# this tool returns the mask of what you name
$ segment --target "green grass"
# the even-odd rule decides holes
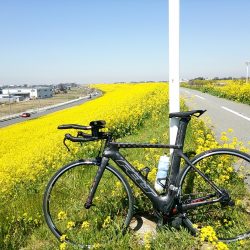
[[[128,142],[151,142],[168,143],[168,133],[169,127],[168,110],[166,109],[159,114],[146,120],[145,124],[137,131],[133,134],[119,139],[119,141]],[[105,238],[108,243],[101,247],[101,249],[146,249],[142,239],[138,238],[136,234],[130,232],[124,235],[118,233],[111,229],[105,232]],[[24,249],[58,249],[60,244],[50,232],[46,225],[43,222],[42,225],[31,234],[28,238],[27,245]],[[149,162],[145,161],[145,154],[152,153],[152,158],[155,155],[160,155],[166,150],[156,149],[149,151],[149,149],[125,149],[121,152],[132,162],[136,160],[148,167]],[[136,205],[142,212],[150,212],[152,208],[150,203],[144,195],[131,183],[136,199]],[[174,234],[178,238],[181,232],[176,232],[174,233],[168,229],[166,229],[159,232],[159,237],[165,237],[167,234],[172,235]],[[182,233],[187,236],[185,240],[185,246],[193,245],[189,243],[196,241],[185,231]],[[153,243],[157,248],[163,246],[167,242],[163,241],[160,243]],[[187,136],[188,139],[187,144],[195,146],[189,136]],[[154,164],[157,164],[158,159],[153,159]],[[180,244],[181,249],[185,248],[183,244]],[[67,246],[67,249],[74,249],[73,247]],[[174,239],[170,245],[174,244],[175,240]]]
[[[59,249],[60,242],[52,235],[44,221],[42,213],[42,198],[45,187],[52,173],[50,173],[41,178],[40,183],[28,187],[20,185],[14,194],[11,200],[1,205],[0,218],[1,222],[0,241],[0,249],[45,250],[50,250]],[[116,232],[113,228],[109,228],[103,236],[105,240],[105,245],[101,245],[99,249],[134,249],[138,250],[147,249],[200,249],[208,245],[198,238],[191,236],[185,229],[175,230],[165,227],[157,231],[157,234],[153,236],[147,235],[141,237],[130,231],[124,235]],[[168,133],[169,128],[168,109],[166,108],[153,115],[146,120],[142,127],[133,134],[120,139],[117,141],[130,142],[149,142],[168,143],[169,136]],[[159,149],[125,149],[121,151],[131,162],[136,164],[138,168],[147,167],[152,169],[157,166],[158,158],[167,150]],[[152,207],[146,197],[132,184],[134,194],[136,199],[136,205],[139,210],[144,213],[152,211]],[[194,132],[189,125],[186,139],[185,150],[195,150],[196,144],[192,137]],[[232,249],[247,249],[249,246],[249,241],[242,243],[235,243],[229,246]],[[76,249],[67,245],[67,249]],[[154,180],[152,175],[152,186]],[[78,154],[80,158],[81,152]]]

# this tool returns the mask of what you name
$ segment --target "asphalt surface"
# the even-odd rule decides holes
[[[236,136],[239,140],[243,142],[246,147],[250,148],[250,106],[248,105],[238,103],[224,99],[220,98],[198,91],[184,88],[180,88],[180,92],[181,96],[185,101],[190,110],[195,109],[205,109],[208,111],[201,117],[206,121],[210,121],[209,125],[211,125],[214,132],[217,138],[220,138],[222,132],[227,131],[229,128],[233,130],[232,136]],[[66,103],[62,106],[50,108],[49,107],[45,108],[47,109],[34,111],[30,116],[32,117],[24,118],[17,116],[16,118],[3,121],[0,121],[0,128],[8,126],[12,124],[19,123],[26,120],[34,119],[41,116],[84,103],[85,102],[91,100],[100,96],[101,94],[99,91],[98,94],[90,99],[86,97],[80,100],[76,100],[75,102],[71,103]]]
[[[236,136],[239,141],[243,142],[245,147],[250,148],[250,105],[242,104],[217,97],[198,91],[185,88],[180,88],[180,95],[185,99],[186,105],[191,109],[205,109],[208,111],[202,115],[203,119],[205,118],[205,121],[210,120],[211,122],[212,128],[217,138],[220,138],[222,132],[227,131],[229,128],[233,130],[232,136]]]
[[[84,97],[78,100],[77,99],[74,101],[70,103],[65,103],[55,107],[46,107],[41,109],[33,110],[32,112],[26,111],[23,112],[28,112],[32,114],[30,115],[32,116],[23,118],[18,115],[12,119],[0,120],[0,128],[2,128],[10,125],[37,118],[63,109],[68,108],[79,105],[83,103],[94,99],[102,95],[102,93],[98,91],[96,95],[92,95],[92,97],[90,100],[89,96]]]

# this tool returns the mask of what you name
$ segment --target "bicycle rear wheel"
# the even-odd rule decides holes
[[[89,191],[99,166],[98,162],[92,161],[85,161],[81,160],[67,165],[59,170],[52,178],[48,184],[44,195],[43,208],[46,222],[53,233],[59,240],[77,245],[78,247],[87,248],[96,244],[103,244],[112,238],[112,236],[128,227],[133,213],[133,197],[131,189],[126,180],[116,169],[111,166],[107,166],[100,182],[93,200],[93,205],[88,210],[84,206],[88,198]]]
[[[226,190],[229,194],[233,202],[219,202],[208,205],[194,208],[196,209],[186,211],[188,218],[199,228],[206,226],[212,226],[220,240],[226,242],[230,242],[250,237],[250,194],[249,196],[250,184],[249,174],[250,168],[250,156],[242,152],[231,149],[216,149],[207,151],[195,157],[192,161],[195,167],[199,169],[215,183],[220,188]],[[192,204],[204,201],[211,201],[217,198],[219,196],[212,187],[190,166],[186,166],[180,175],[179,184],[181,188],[179,200],[181,204]]]

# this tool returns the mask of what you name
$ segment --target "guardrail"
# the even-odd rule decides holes
[[[13,119],[20,117],[21,114],[25,112],[33,114],[38,113],[44,112],[44,111],[56,108],[62,106],[79,101],[80,100],[88,99],[89,97],[90,96],[86,96],[84,97],[80,97],[77,99],[71,100],[66,102],[60,103],[53,105],[48,106],[40,108],[32,109],[27,110],[20,113],[18,113],[6,116],[0,118],[0,122],[2,122]]]

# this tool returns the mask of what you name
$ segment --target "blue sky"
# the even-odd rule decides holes
[[[86,83],[130,81],[168,80],[168,0],[26,0],[0,0],[0,29],[1,33],[0,46],[0,84],[35,84],[69,82]],[[181,6],[180,51],[180,76],[187,79],[200,76],[207,77],[220,77],[229,76],[238,77],[246,75],[245,61],[250,61],[250,0],[180,0]]]

